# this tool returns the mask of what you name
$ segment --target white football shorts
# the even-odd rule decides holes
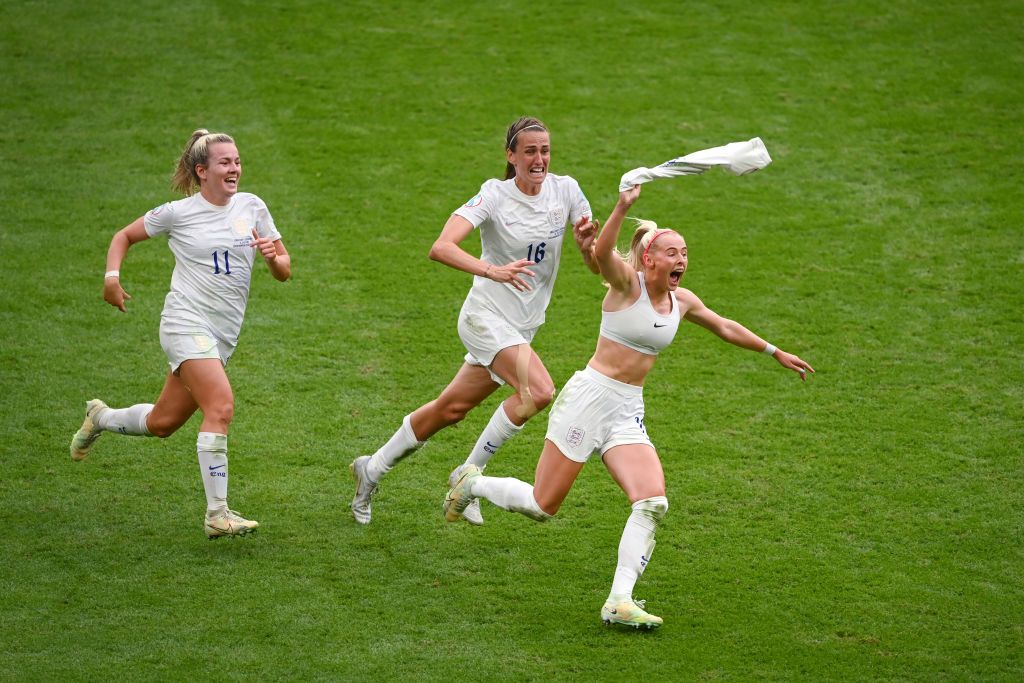
[[[584,370],[576,372],[558,395],[550,411],[546,438],[554,443],[567,458],[584,464],[594,452],[604,453],[615,446],[630,444],[645,444],[654,447],[647,434],[644,425],[644,405],[641,387],[624,383],[608,377],[587,366]]]
[[[463,306],[458,319],[458,331],[460,339],[467,350],[465,362],[470,365],[481,366],[489,369],[497,353],[506,348],[523,344],[530,344],[538,329],[518,330],[502,316],[490,310],[471,303],[467,300]],[[490,371],[493,380],[503,386],[505,381]]]
[[[168,359],[171,371],[176,376],[179,372],[180,366],[185,360],[211,358],[220,360],[223,366],[226,366],[235,349],[234,346],[216,338],[207,330],[198,327],[188,328],[161,320],[160,329],[160,339],[161,345]]]

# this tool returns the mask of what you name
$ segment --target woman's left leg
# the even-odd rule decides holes
[[[207,509],[204,526],[208,538],[213,539],[225,536],[242,536],[255,531],[259,525],[256,521],[246,519],[229,509],[227,501],[228,479],[228,465],[227,448],[228,430],[233,418],[234,408],[233,392],[220,359],[202,358],[186,360],[180,366],[179,375],[183,384],[188,389],[203,415],[197,440],[197,453],[207,501]]]
[[[609,449],[604,455],[604,461],[610,473],[629,498],[632,509],[623,531],[618,550],[618,559],[610,594],[602,610],[602,619],[607,623],[620,623],[639,628],[653,628],[661,625],[662,619],[646,612],[642,604],[634,601],[632,595],[633,588],[649,561],[655,545],[655,534],[658,526],[668,509],[663,471],[656,451],[649,444],[627,444]]]

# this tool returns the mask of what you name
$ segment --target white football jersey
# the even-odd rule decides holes
[[[254,227],[260,236],[275,240],[280,239],[280,235],[264,202],[255,194],[238,192],[225,207],[211,204],[198,193],[180,200],[169,202],[148,212],[144,218],[145,229],[151,237],[167,233],[169,246],[176,262],[161,318],[177,325],[192,326],[207,330],[221,340],[234,346],[237,342],[246,307],[255,253],[252,234]]]
[[[520,259],[529,259],[537,264],[529,267],[536,277],[523,277],[533,289],[521,292],[516,290],[509,284],[496,282],[476,275],[466,301],[482,305],[503,316],[517,328],[523,330],[535,328],[543,323],[557,275],[566,227],[591,214],[591,208],[576,180],[568,176],[548,174],[537,196],[528,196],[519,190],[513,179],[503,180],[490,179],[483,184],[479,193],[454,212],[480,229],[482,249],[481,259],[496,266],[502,266]]]

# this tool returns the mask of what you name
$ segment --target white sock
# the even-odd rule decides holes
[[[487,464],[498,448],[521,431],[522,427],[511,422],[504,408],[504,404],[499,404],[470,453],[465,462],[474,464],[483,469]]]
[[[121,409],[108,408],[98,412],[95,417],[95,424],[104,430],[116,432],[126,435],[134,435],[151,436],[146,424],[148,416],[154,408],[154,404],[144,403]]]
[[[658,524],[668,509],[667,497],[659,496],[637,501],[632,505],[632,511],[626,523],[618,549],[618,560],[609,599],[630,599],[636,582],[645,569],[655,545],[655,534]]]
[[[227,506],[228,471],[227,464],[227,435],[208,432],[199,432],[197,440],[197,451],[200,469],[207,500],[207,510],[215,510]]]
[[[403,418],[403,424],[388,441],[377,451],[371,457],[367,465],[367,475],[371,481],[377,482],[400,461],[422,446],[426,442],[417,440],[410,421],[410,414]]]
[[[469,492],[474,496],[484,498],[503,509],[520,513],[537,521],[544,521],[552,517],[540,508],[533,495],[534,487],[518,479],[481,476],[474,481]]]

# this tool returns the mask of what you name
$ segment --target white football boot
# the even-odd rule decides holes
[[[646,601],[628,598],[614,599],[610,598],[601,609],[601,619],[606,624],[621,624],[638,629],[652,629],[662,626],[663,618],[647,613],[644,608]]]
[[[86,457],[97,439],[101,436],[103,430],[96,425],[95,417],[102,410],[109,407],[101,399],[92,399],[86,403],[86,415],[81,427],[74,436],[70,444],[70,455],[73,460],[80,461]]]
[[[454,486],[448,492],[442,508],[447,522],[454,522],[461,518],[473,497],[469,492],[472,482],[481,476],[480,468],[472,464],[465,464],[460,475]]]
[[[480,499],[474,496],[461,515],[468,523],[479,526],[485,524],[480,507]],[[466,466],[464,463],[452,471],[449,477],[449,487],[453,489]]]
[[[371,520],[371,500],[377,489],[377,483],[370,480],[366,472],[366,468],[371,456],[365,455],[357,458],[350,464],[350,470],[356,482],[356,490],[350,506],[355,521],[361,524],[369,524]]]
[[[209,539],[213,540],[225,536],[244,536],[257,530],[259,523],[255,521],[242,518],[237,512],[230,510],[225,506],[216,510],[208,510],[205,517],[204,529]]]

